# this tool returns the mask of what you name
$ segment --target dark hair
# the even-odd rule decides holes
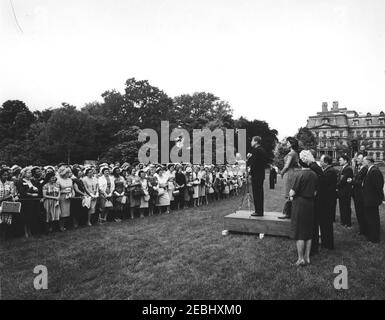
[[[72,170],[72,171],[76,178],[77,176],[78,178],[78,175],[80,171],[77,167],[74,167]]]
[[[253,136],[252,139],[252,141],[257,142],[259,144],[261,144],[262,138],[259,136]]]
[[[369,162],[374,163],[375,162],[373,156],[369,156],[369,155],[365,157]]]
[[[9,171],[11,170],[8,168],[1,168],[0,171],[0,177],[4,175],[4,173],[8,172]]]
[[[323,162],[324,162],[329,165],[333,164],[332,163],[332,158],[328,155],[324,155]]]
[[[51,179],[51,178],[56,176],[54,172],[48,172],[45,177],[44,182],[45,184],[49,182]]]
[[[85,171],[85,175],[88,175],[89,172],[93,170],[92,168],[87,168]]]
[[[292,149],[298,153],[299,149],[299,144],[297,139],[293,137],[289,137],[286,139],[290,144]]]
[[[342,155],[338,158],[340,159],[341,158],[345,160],[347,162],[349,162],[349,157],[345,154]]]
[[[121,172],[118,174],[115,172],[119,169],[121,171],[122,171],[120,167],[115,167],[112,171],[112,172],[115,177],[117,177],[121,176]]]

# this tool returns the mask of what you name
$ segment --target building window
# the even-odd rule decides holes
[[[376,159],[380,159],[381,155],[380,152],[376,152]]]
[[[379,120],[379,124],[382,125],[384,125],[385,123],[385,119],[384,118],[380,118]]]
[[[354,127],[355,126],[359,125],[359,120],[358,119],[354,119],[353,122]]]
[[[380,141],[376,141],[376,147],[379,148],[380,148]]]
[[[377,130],[376,133],[376,137],[380,137],[380,130]]]
[[[369,131],[369,137],[372,138],[373,138],[373,131]]]
[[[330,120],[328,118],[324,118],[323,120],[322,118],[322,123],[325,124],[329,124]]]
[[[365,131],[362,132],[362,137],[365,138],[366,138],[367,134],[367,132]]]
[[[366,119],[367,124],[368,126],[372,124],[372,119]]]

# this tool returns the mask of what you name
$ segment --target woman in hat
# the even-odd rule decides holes
[[[179,194],[176,198],[177,209],[183,209],[184,207],[184,197],[186,185],[186,177],[184,173],[182,171],[182,167],[181,165],[177,165],[176,169],[175,178],[175,190],[179,190]]]
[[[45,211],[45,231],[47,234],[52,231],[52,223],[60,220],[60,212],[61,214],[59,202],[60,196],[60,186],[57,182],[56,183],[57,179],[54,172],[50,172],[46,174],[45,179],[42,190],[44,200],[43,204]]]
[[[112,171],[114,180],[115,187],[113,195],[114,209],[114,218],[116,222],[120,222],[123,217],[123,211],[124,207],[127,202],[127,198],[125,194],[125,192],[127,185],[126,181],[122,175],[121,174],[121,169],[118,167],[114,167]]]
[[[84,222],[84,221],[87,216],[87,207],[84,207],[83,204],[84,199],[89,196],[87,193],[84,183],[82,179],[84,174],[80,167],[75,167],[77,168],[73,168],[73,184],[75,196],[71,200],[71,215],[74,219],[74,227],[77,228],[78,226],[77,222],[80,221]]]
[[[159,167],[156,172],[157,176],[158,183],[157,187],[158,191],[158,200],[156,206],[158,207],[159,213],[162,213],[164,207],[166,209],[166,213],[170,213],[170,199],[168,191],[168,176],[166,175],[163,167]]]
[[[31,167],[26,167],[21,172],[21,179],[17,182],[16,187],[19,194],[21,204],[21,208],[20,217],[22,222],[24,226],[24,233],[26,238],[32,236],[31,229],[32,225],[37,222],[39,214],[40,208],[39,189],[35,186],[34,186],[31,180],[32,176]]]
[[[186,168],[185,174],[186,178],[186,186],[184,194],[185,207],[189,207],[194,193],[194,187],[193,185],[192,170],[190,166]]]
[[[114,178],[110,174],[110,169],[107,167],[102,167],[100,171],[101,175],[98,180],[99,185],[100,199],[100,215],[99,220],[102,222],[106,222],[108,217],[110,216],[113,211],[113,205],[112,198],[115,187]]]
[[[18,199],[16,193],[16,189],[13,183],[8,180],[10,174],[10,170],[6,168],[2,168],[0,171],[0,206],[3,201],[15,201]],[[8,226],[12,225],[13,217],[13,213],[0,212],[0,235],[5,239],[7,238]]]
[[[149,207],[149,203],[150,197],[148,189],[148,180],[146,179],[146,175],[144,171],[140,169],[139,174],[139,181],[142,191],[142,193],[140,199],[140,207],[139,205],[140,218],[144,218],[144,214],[145,210]]]
[[[94,213],[95,215],[96,209],[97,200],[99,196],[99,189],[98,180],[95,176],[95,171],[92,167],[85,169],[85,177],[82,179],[83,181],[86,192],[90,198],[90,204],[88,209],[87,222],[87,226],[92,226],[91,222],[91,218]]]
[[[136,174],[136,169],[134,168],[128,168],[127,171],[127,175],[126,179],[127,183],[127,191],[129,199],[130,215],[131,219],[134,219],[135,209],[136,207],[137,209],[140,205],[140,197],[135,196],[136,189],[137,191],[140,186],[139,179],[139,178]]]
[[[71,204],[71,199],[74,193],[73,185],[73,181],[70,177],[72,173],[70,168],[63,166],[59,168],[57,182],[60,187],[60,197],[59,202],[61,214],[59,223],[60,225],[60,232],[66,231],[65,224],[70,216]],[[74,224],[78,222],[73,221]]]

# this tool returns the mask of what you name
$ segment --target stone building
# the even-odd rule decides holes
[[[324,154],[329,154],[335,160],[339,154],[345,150],[353,153],[358,150],[363,144],[366,151],[378,161],[384,160],[385,142],[385,115],[382,111],[378,114],[370,114],[372,113],[363,114],[343,108],[339,108],[338,102],[336,100],[329,111],[327,102],[322,103],[322,111],[313,116],[308,117],[307,126],[316,137],[318,144],[317,156]]]

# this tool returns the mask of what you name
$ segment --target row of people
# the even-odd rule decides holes
[[[319,237],[321,241],[321,247],[327,249],[334,249],[333,223],[335,220],[337,199],[339,203],[341,225],[347,228],[351,229],[351,197],[353,197],[359,229],[359,233],[369,241],[375,243],[380,241],[380,226],[379,207],[384,200],[384,180],[383,175],[379,169],[374,163],[373,157],[357,154],[352,161],[353,168],[349,166],[349,158],[343,154],[339,159],[340,168],[338,172],[332,165],[332,159],[327,155],[322,155],[319,162],[315,161],[312,152],[305,150],[299,154],[299,163],[302,169],[294,173],[293,182],[290,187],[289,196],[292,202],[291,213],[291,219],[294,238],[297,242],[298,259],[296,265],[305,265],[310,263],[310,256],[319,252]]]
[[[118,222],[127,217],[133,219],[136,213],[142,218],[146,214],[151,216],[155,213],[169,213],[171,209],[182,209],[189,206],[194,207],[237,194],[244,183],[244,173],[239,166],[203,166],[186,164],[152,165],[145,166],[141,164],[134,166],[116,164],[112,166],[103,164],[99,166],[71,166],[62,165],[57,168],[50,166],[44,168],[36,167],[27,167],[23,169],[16,166],[12,168],[2,168],[0,172],[0,201],[21,201],[21,210],[20,215],[4,212],[0,213],[0,224],[3,230],[1,234],[6,234],[7,226],[11,225],[15,220],[24,226],[24,233],[26,237],[31,236],[33,227],[42,215],[45,223],[45,232],[49,233],[57,224],[60,231],[65,231],[66,225],[71,224],[76,228],[81,220],[89,227],[93,223],[102,223],[108,220]]]

